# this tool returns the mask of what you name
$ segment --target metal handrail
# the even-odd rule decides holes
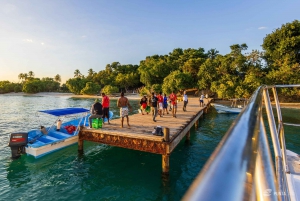
[[[286,173],[289,172],[286,160],[286,151],[284,137],[284,132],[280,107],[277,95],[276,88],[289,87],[300,87],[300,85],[274,85],[272,86],[260,86],[253,94],[246,108],[240,114],[233,123],[215,150],[210,157],[200,173],[195,180],[183,198],[185,200],[257,200],[263,197],[264,200],[290,200],[286,177]],[[267,141],[267,136],[262,116],[263,101],[264,101],[274,149],[275,156],[276,174],[274,172],[271,153]],[[276,129],[275,121],[268,90],[272,88],[276,104],[278,121],[278,129]],[[276,194],[275,192],[281,192]]]

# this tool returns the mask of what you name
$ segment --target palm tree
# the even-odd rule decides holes
[[[34,77],[34,75],[33,71],[29,71],[28,74],[28,76],[31,77],[29,78]]]
[[[18,77],[20,81],[23,80],[24,76],[23,72],[22,74],[21,72],[18,76]]]
[[[55,81],[60,82],[61,82],[61,77],[58,73],[54,78]]]
[[[82,74],[80,72],[77,68],[74,72],[74,77],[77,77],[75,78],[79,77],[80,78]]]
[[[207,53],[208,57],[212,59],[215,59],[219,52],[220,51],[218,51],[215,49],[210,49]]]
[[[26,81],[28,77],[28,75],[29,74],[25,73],[23,75],[24,80]]]
[[[94,74],[94,72],[92,68],[88,70],[88,77],[92,77]]]

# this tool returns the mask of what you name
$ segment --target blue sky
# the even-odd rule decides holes
[[[214,47],[222,54],[230,53],[230,45],[246,43],[249,47],[247,52],[256,49],[261,50],[261,45],[265,36],[284,24],[300,18],[300,0],[248,0],[198,0],[188,1],[180,0],[94,0],[85,1],[71,0],[17,0],[0,0],[0,80],[6,80],[18,82],[18,74],[34,71],[36,77],[53,77],[57,74],[61,75],[63,82],[74,76],[74,70],[79,69],[85,76],[90,68],[97,72],[104,69],[107,64],[117,61],[123,64],[137,64],[147,56],[158,54],[162,55],[167,54],[176,48],[197,48],[202,47],[206,51]]]

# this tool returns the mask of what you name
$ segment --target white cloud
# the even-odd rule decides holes
[[[44,42],[42,42],[41,45],[44,45]]]
[[[258,28],[259,30],[266,29],[268,28],[263,26]]]
[[[80,37],[85,38],[88,36],[84,35]]]
[[[22,41],[32,43],[34,41],[31,39],[25,39]]]

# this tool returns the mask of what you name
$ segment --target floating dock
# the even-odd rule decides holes
[[[162,154],[162,173],[169,174],[169,159],[172,152],[184,137],[186,136],[186,140],[190,140],[190,130],[194,124],[197,129],[198,127],[199,118],[207,111],[211,99],[206,99],[204,108],[199,106],[199,98],[190,98],[185,113],[183,110],[183,102],[178,103],[176,118],[172,116],[172,111],[168,110],[169,114],[165,114],[162,118],[158,115],[156,118],[156,122],[153,121],[151,113],[143,115],[141,113],[132,115],[129,116],[129,121],[130,127],[127,126],[126,118],[124,118],[124,127],[121,129],[121,119],[114,119],[110,121],[111,124],[105,123],[101,129],[90,129],[81,127],[78,136],[78,151],[83,153],[83,141],[91,141],[109,145],[152,153],[158,154]],[[158,136],[151,134],[156,126],[161,126],[163,131],[164,136]]]

